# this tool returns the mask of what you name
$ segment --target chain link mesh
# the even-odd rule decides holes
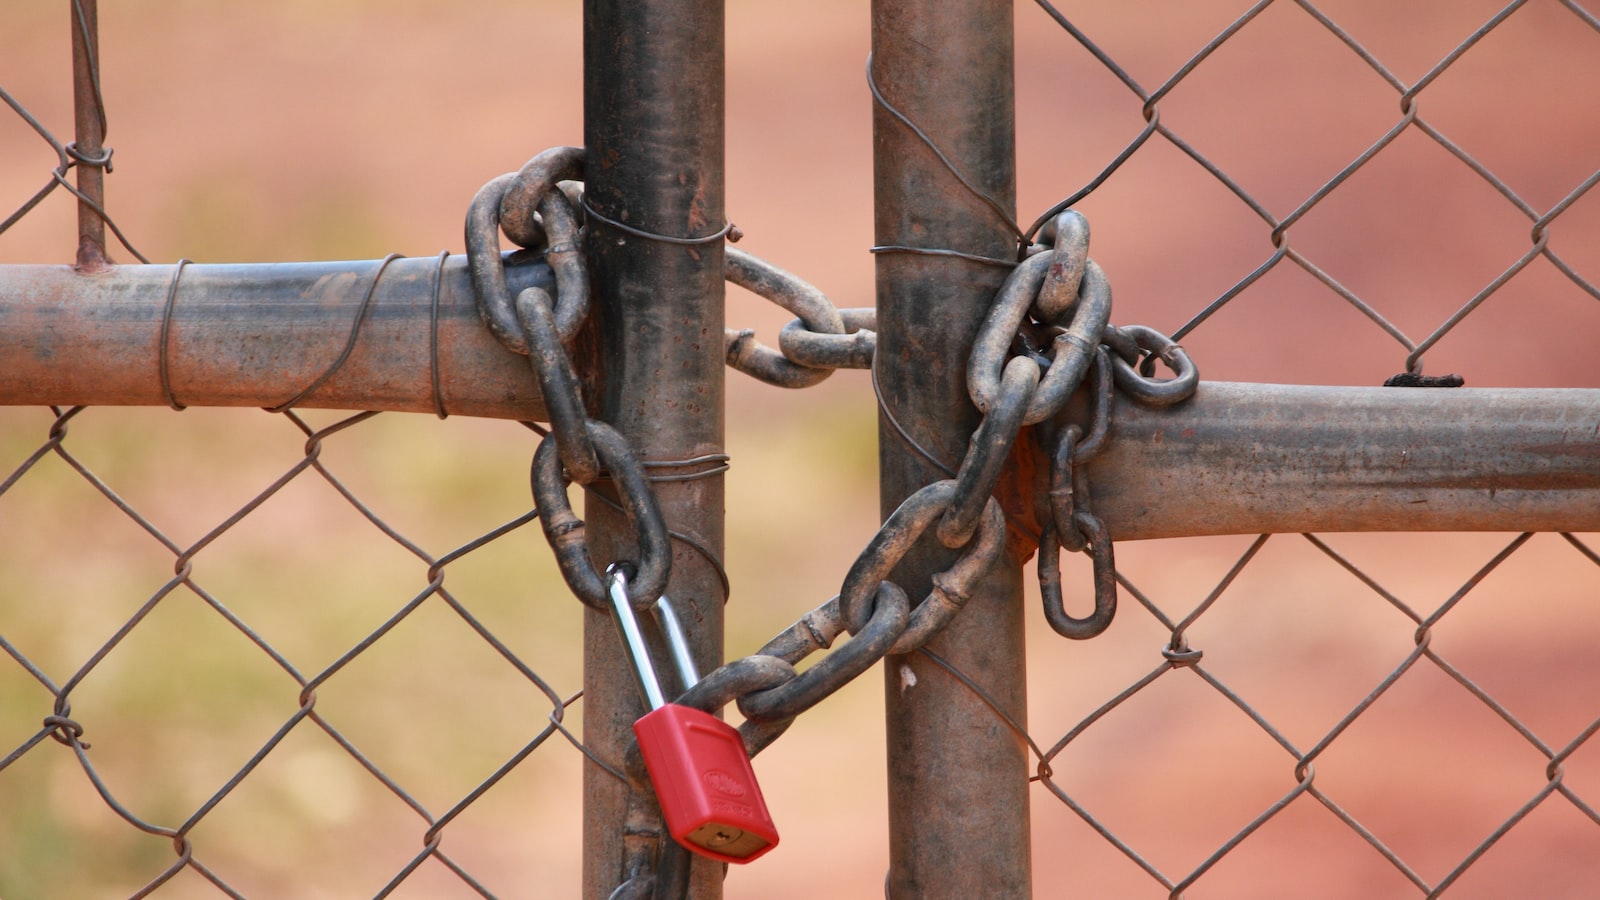
[[[10,660],[3,684],[7,846],[39,850],[10,857],[7,891],[30,897],[85,885],[69,879],[49,889],[51,862],[87,848],[52,832],[81,829],[109,871],[83,871],[97,888],[142,895],[179,876],[201,876],[232,897],[270,892],[274,856],[323,861],[351,893],[385,894],[401,882],[443,891],[442,878],[488,896],[505,864],[484,856],[474,811],[508,801],[485,795],[514,770],[544,794],[575,775],[578,742],[568,720],[576,653],[554,638],[514,639],[547,628],[576,628],[558,609],[520,610],[532,603],[505,584],[523,583],[538,542],[527,507],[486,528],[483,513],[508,504],[480,501],[469,515],[439,514],[373,500],[452,488],[487,491],[521,480],[519,459],[474,484],[434,484],[427,473],[368,472],[368,465],[415,466],[420,455],[463,450],[404,424],[384,430],[365,413],[315,424],[302,412],[162,427],[173,439],[238,427],[257,447],[209,447],[258,458],[269,444],[286,468],[206,474],[229,485],[184,484],[197,459],[166,460],[146,449],[118,452],[149,420],[113,410],[65,409],[46,421],[37,447],[14,431],[7,443],[21,458],[0,485],[6,521],[23,522],[42,500],[95,539],[82,573],[35,572],[26,548],[71,539],[54,523],[20,539],[6,560],[8,594],[50,608],[54,596],[68,622],[9,619],[0,646]],[[535,750],[564,745],[571,758],[524,766]],[[384,845],[337,864],[350,842]],[[381,450],[396,439],[410,445],[410,462]],[[306,823],[314,822],[332,847],[316,849]],[[549,667],[568,674],[561,688],[537,670]],[[100,813],[70,812],[95,798],[105,807]],[[275,824],[261,832],[244,824],[253,818]],[[454,847],[443,845],[446,833],[468,836]]]
[[[435,895],[509,896],[535,870],[555,871],[545,887],[570,893],[579,834],[564,824],[578,810],[578,769],[592,759],[581,743],[580,649],[563,637],[579,631],[579,612],[566,603],[533,604],[524,585],[560,584],[543,553],[525,483],[530,435],[515,423],[297,411],[194,410],[186,412],[51,407],[8,411],[0,452],[0,513],[10,544],[0,563],[7,599],[0,640],[0,889],[7,896],[386,896],[398,889]],[[85,200],[132,256],[145,262],[99,199],[85,196],[70,176],[81,165],[111,171],[110,152],[86,158],[52,117],[74,112],[53,89],[34,112],[26,91],[0,83],[0,98],[14,115],[0,132],[14,179],[40,143],[56,165],[0,219],[0,234],[28,258],[35,235],[14,239],[24,223],[57,230],[67,209]],[[531,803],[560,812],[531,818],[513,846],[496,834],[507,819],[523,819]],[[96,58],[88,56],[95,83],[89,114],[107,121]],[[20,32],[45,30],[24,10],[8,14]],[[84,0],[70,0],[73,28],[84,28]]]
[[[104,230],[109,229],[133,257],[142,262],[150,261],[133,246],[104,206],[104,199],[99,177],[75,184],[67,177],[76,169],[96,170],[100,173],[110,173],[113,166],[113,149],[102,144],[108,128],[108,122],[100,74],[95,7],[93,0],[72,0],[69,4],[74,48],[73,58],[74,78],[83,84],[76,97],[76,115],[79,133],[88,135],[94,146],[81,145],[79,140],[62,140],[17,97],[0,85],[0,99],[53,153],[56,163],[46,182],[0,221],[0,236],[9,230],[59,189],[73,196],[85,210],[83,214],[92,231],[91,241],[97,245],[93,251],[96,261],[105,259]]]
[[[1600,727],[1600,697],[1584,685],[1600,576],[1592,535],[1283,536],[1155,542],[1119,546],[1118,585],[1133,604],[1101,643],[1069,648],[1033,642],[1031,723],[1008,722],[1036,756],[1035,873],[1038,889],[1083,896],[1496,896],[1568,894],[1595,877],[1586,858],[1600,839],[1589,739]],[[1058,31],[1040,38],[1038,10],[1018,9],[1023,52],[1035,49],[1057,75],[1036,102],[1060,111],[1082,143],[1064,156],[1091,176],[1059,206],[1090,210],[1103,262],[1118,256],[1106,218],[1148,217],[1136,253],[1170,257],[1172,294],[1153,301],[1213,377],[1378,384],[1392,372],[1452,371],[1471,384],[1595,385],[1596,367],[1569,355],[1598,331],[1590,191],[1600,177],[1586,109],[1600,37],[1596,16],[1573,1],[1402,12],[1390,5],[1330,3],[1199,4],[1158,29],[1153,12],[1038,2]],[[1149,241],[1179,230],[1161,219],[1217,221],[1217,232],[1190,231],[1191,247]],[[1519,322],[1567,348],[1552,354],[1506,336]],[[1096,216],[1096,208],[1133,197],[1140,210]],[[1154,177],[1160,197],[1129,184]],[[1201,293],[1230,264],[1238,274]]]

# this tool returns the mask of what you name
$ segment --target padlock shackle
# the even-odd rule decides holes
[[[652,710],[660,709],[666,702],[648,650],[639,627],[638,621],[627,594],[628,576],[622,565],[614,564],[608,568],[608,594],[611,601],[612,614],[622,635],[625,647],[646,700]]]
[[[628,597],[629,569],[625,563],[616,563],[608,568],[608,593],[614,618],[624,639],[624,643],[647,702],[652,710],[661,708],[667,702],[655,667],[631,602]],[[657,624],[664,636],[683,690],[687,690],[699,682],[700,677],[689,647],[687,637],[668,597],[664,593],[652,604],[651,609]]]
[[[700,681],[700,676],[688,644],[687,636],[670,600],[663,594],[652,605],[651,610],[666,639],[683,690],[687,691]]]

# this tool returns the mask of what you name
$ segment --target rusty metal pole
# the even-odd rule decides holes
[[[669,592],[688,631],[702,672],[721,662],[724,590],[719,569],[723,543],[724,485],[717,456],[723,452],[724,192],[724,12],[722,0],[586,0],[584,30],[588,254],[599,327],[604,384],[598,414],[628,438],[645,464],[713,458],[709,462],[669,470],[674,478],[654,484],[668,528],[675,532]],[[585,620],[584,740],[600,757],[621,765],[634,720],[646,711],[610,619],[591,609]],[[605,898],[622,879],[627,786],[594,765],[585,770],[584,897]],[[591,498],[585,507],[597,564],[631,557],[633,537],[627,522],[604,502]],[[701,900],[720,898],[723,865],[695,856],[688,895]]]
[[[100,269],[109,263],[105,247],[105,222],[96,206],[104,210],[104,175],[108,160],[102,161],[105,122],[99,75],[97,0],[72,0],[72,45],[75,124],[75,140],[70,148],[78,162],[76,174],[77,188],[81,195],[78,205],[78,233],[77,264],[80,269],[91,272]]]
[[[1107,454],[1089,465],[1088,476],[1095,505],[1114,539],[1272,532],[1381,531],[1589,531],[1600,527],[1600,389],[1369,388],[1215,383],[1203,383],[1193,399],[1178,407],[1157,411],[1118,399]]]
[[[417,412],[540,420],[547,414],[527,359],[505,348],[483,325],[463,255],[438,258],[295,263],[113,266],[91,275],[69,266],[0,266],[0,404],[107,405],[276,406],[321,381],[297,406]],[[554,291],[554,277],[544,262],[513,258],[504,267],[512,291],[534,286]],[[595,373],[581,372],[587,384]]]
[[[887,888],[890,898],[1016,898],[1030,895],[1028,763],[1025,747],[985,702],[925,657],[915,654],[885,660],[891,863]],[[883,99],[919,127],[968,181],[1009,212],[1015,205],[1013,49],[1012,6],[1007,0],[874,0],[872,74]],[[885,405],[919,445],[951,469],[962,459],[979,418],[964,384],[968,353],[981,319],[1008,269],[951,256],[901,251],[877,255],[878,381]],[[876,240],[880,246],[953,251],[1001,260],[1015,258],[1016,243],[1010,227],[951,171],[910,128],[879,102],[874,111]],[[1021,560],[1012,546],[974,591],[964,611],[927,647],[972,679],[1020,725],[1026,724]],[[915,451],[886,423],[880,425],[881,504],[885,516],[918,487],[949,475]],[[934,541],[924,541],[893,576],[915,598],[927,594],[932,573],[946,567],[954,556]]]

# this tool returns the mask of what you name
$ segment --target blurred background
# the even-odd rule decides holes
[[[1418,342],[1521,261],[1520,268],[1425,354],[1427,373],[1462,373],[1469,386],[1597,387],[1600,310],[1600,198],[1573,195],[1600,167],[1600,35],[1575,3],[1527,1],[1422,88],[1413,109],[1482,171],[1413,124],[1290,225],[1286,244],[1325,278],[1289,259],[1232,293],[1275,254],[1272,229],[1403,121],[1402,95],[1318,15],[1410,87],[1503,9],[1480,0],[1272,2],[1159,98],[1160,121],[1276,221],[1270,221],[1166,136],[1154,135],[1079,203],[1117,296],[1114,320],[1176,332],[1220,297],[1233,297],[1183,339],[1207,380],[1372,385],[1404,369],[1408,350],[1340,294],[1352,294]],[[1257,720],[1305,752],[1414,653],[1417,625],[1396,602],[1427,618],[1489,567],[1433,629],[1430,646],[1494,705],[1426,658],[1408,670],[1317,759],[1316,786],[1431,885],[1515,821],[1452,886],[1451,897],[1590,897],[1600,872],[1600,758],[1582,742],[1600,715],[1600,573],[1593,536],[1339,534],[1128,542],[1118,546],[1119,571],[1153,607],[1181,620],[1241,567],[1187,634],[1209,671],[1255,711],[1255,718],[1191,672],[1172,670],[1094,723],[1051,761],[1055,784],[1149,864],[1178,881],[1295,788],[1295,759]],[[155,262],[354,259],[461,252],[464,210],[479,186],[548,146],[582,143],[579,3],[283,0],[260,4],[101,0],[101,71],[116,169],[107,179],[107,208],[138,248]],[[174,554],[78,471],[85,468],[177,546],[190,546],[304,460],[307,434],[293,419],[252,410],[90,410],[71,418],[67,438],[0,493],[1,755],[35,735],[54,698],[17,656],[63,685],[172,579]],[[544,693],[434,596],[318,687],[316,710],[418,804],[438,816],[525,748],[580,686],[581,616],[532,524],[470,552],[446,569],[449,592],[551,688]],[[816,283],[840,306],[871,305],[873,285],[867,4],[746,0],[728,8],[728,210],[750,250]],[[105,791],[142,820],[176,828],[211,798],[297,713],[300,689],[275,659],[191,590],[167,594],[70,692]],[[832,594],[877,523],[876,411],[866,373],[842,371],[817,388],[790,394],[729,373],[728,655],[743,655]],[[427,563],[378,529],[318,471],[304,471],[194,557],[194,580],[303,674],[324,671],[427,586]],[[426,823],[324,732],[303,721],[190,833],[197,859],[245,896],[369,897],[421,851]],[[761,862],[729,872],[728,897],[879,897],[887,861],[881,683],[874,671],[805,716],[755,763],[784,842]],[[437,558],[526,513],[532,434],[515,423],[384,414],[327,437],[318,462],[380,519]],[[108,806],[69,749],[47,740],[0,771],[0,897],[113,897],[131,895],[174,861],[172,840],[134,830]],[[1144,99],[1033,4],[1016,7],[1020,221],[1092,183],[1145,130]],[[442,847],[487,889],[504,898],[578,894],[581,754],[557,732],[447,827]],[[1404,897],[1422,892],[1324,804],[1304,794],[1243,839],[1186,897]],[[1030,735],[1044,749],[1160,664],[1171,633],[1125,589],[1121,616],[1100,640],[1067,644],[1048,631],[1029,588]],[[1062,2],[1082,33],[1150,96],[1248,9],[1246,2]],[[1032,793],[1036,896],[1161,897],[1168,891],[1052,793]],[[0,12],[0,84],[64,141],[72,133],[69,5],[65,0],[10,0]],[[75,203],[60,190],[0,237],[0,264],[72,261]],[[10,213],[47,181],[56,155],[20,118],[0,109],[0,213]],[[56,413],[32,408],[0,412],[0,479],[22,469],[47,442]],[[773,340],[788,315],[730,288],[728,320]],[[474,896],[452,872],[429,860],[394,896]],[[1559,207],[1547,244],[1578,278],[1530,251],[1534,220]],[[157,897],[218,896],[195,871],[182,871]],[[1549,795],[1549,755],[1570,745],[1561,787]],[[1068,558],[1063,583],[1088,588],[1087,561]],[[299,423],[316,430],[344,417],[313,410]],[[581,734],[581,701],[564,722]]]

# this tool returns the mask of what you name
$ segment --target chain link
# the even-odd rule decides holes
[[[764,298],[795,314],[805,334],[845,336],[846,327],[840,313],[820,290],[790,273],[744,251],[728,247],[725,259],[727,280]],[[776,351],[755,341],[754,330],[735,330],[730,328],[725,331],[726,362],[730,367],[770,384],[790,388],[808,387],[817,384],[833,373],[831,368],[796,362],[784,352]]]
[[[639,553],[636,577],[629,583],[629,599],[638,609],[646,608],[660,596],[669,578],[671,553],[669,536],[647,477],[626,439],[607,423],[587,419],[584,424],[587,437],[617,488],[619,506],[635,531]],[[533,457],[531,482],[543,530],[554,552],[561,572],[575,596],[594,609],[606,609],[606,581],[595,566],[589,550],[585,522],[574,513],[566,492],[567,483],[560,462],[562,439],[554,430],[541,441]]]
[[[528,338],[521,326],[506,279],[499,241],[501,231],[526,250],[542,250],[556,277],[557,291],[555,318],[562,343],[570,341],[589,311],[589,283],[583,262],[574,203],[556,186],[561,181],[579,179],[583,176],[583,149],[572,147],[557,147],[534,156],[519,172],[499,176],[481,188],[469,207],[465,229],[465,240],[474,291],[483,320],[501,343],[519,355],[529,355]]]
[[[1111,291],[1102,269],[1087,257],[1088,228],[1077,211],[1067,210],[1058,218],[1074,223],[1057,229],[1070,239],[1055,246],[1033,245],[1002,286],[974,342],[968,370],[968,389],[975,406],[987,415],[995,404],[1001,388],[1001,369],[1019,332],[1043,328],[1051,338],[1044,355],[1049,361],[1047,367],[1031,356],[1023,356],[1041,369],[1039,387],[1022,418],[1022,425],[1033,425],[1059,413],[1085,375],[1111,314]],[[1034,323],[1025,322],[1030,312],[1034,313]],[[1041,306],[1048,306],[1050,312],[1047,316]]]
[[[797,365],[826,369],[870,369],[875,352],[876,338],[876,308],[843,308],[837,310],[844,325],[844,334],[822,333],[810,328],[800,319],[793,320],[780,331],[779,342],[782,355]]]
[[[983,417],[953,478],[924,485],[891,513],[851,566],[837,596],[802,617],[755,653],[718,667],[676,701],[713,713],[734,702],[745,719],[740,729],[746,752],[754,757],[802,714],[887,656],[918,651],[964,608],[973,586],[996,562],[1006,545],[1006,516],[994,494],[1026,426],[1050,447],[1051,469],[1037,565],[1048,622],[1063,636],[1080,639],[1102,633],[1115,613],[1117,588],[1111,537],[1091,508],[1085,465],[1109,440],[1114,391],[1146,406],[1171,406],[1193,395],[1199,378],[1194,364],[1175,342],[1150,328],[1110,326],[1111,292],[1105,274],[1088,256],[1089,223],[1070,208],[1049,222],[1001,287],[974,342],[968,366],[968,393]],[[482,318],[507,347],[529,358],[552,422],[533,457],[531,481],[543,528],[570,589],[591,608],[606,609],[607,589],[566,493],[569,480],[586,486],[608,475],[637,538],[636,576],[626,586],[628,601],[643,610],[656,601],[670,579],[670,540],[644,468],[621,433],[588,415],[568,348],[590,308],[579,215],[591,215],[582,197],[583,151],[561,147],[538,155],[517,173],[493,179],[475,197],[466,219],[470,267]],[[751,330],[725,330],[726,363],[767,383],[793,388],[817,384],[838,367],[870,368],[876,348],[873,310],[838,310],[818,288],[746,251],[727,249],[726,278],[798,316],[781,331],[778,350],[762,345]],[[685,871],[680,849],[662,842],[661,814],[634,746],[628,752],[630,796],[625,838],[627,879],[613,897],[670,896]],[[929,531],[957,556],[916,606],[889,574]],[[501,232],[527,251],[542,252],[556,274],[556,297],[537,287],[510,297],[497,238]],[[1093,561],[1094,611],[1081,620],[1065,613],[1058,558],[1062,548],[1089,553]],[[1089,381],[1090,423],[1066,422],[1068,401]],[[796,667],[847,632],[852,638],[800,672]],[[1152,377],[1157,359],[1174,372],[1170,380]]]

